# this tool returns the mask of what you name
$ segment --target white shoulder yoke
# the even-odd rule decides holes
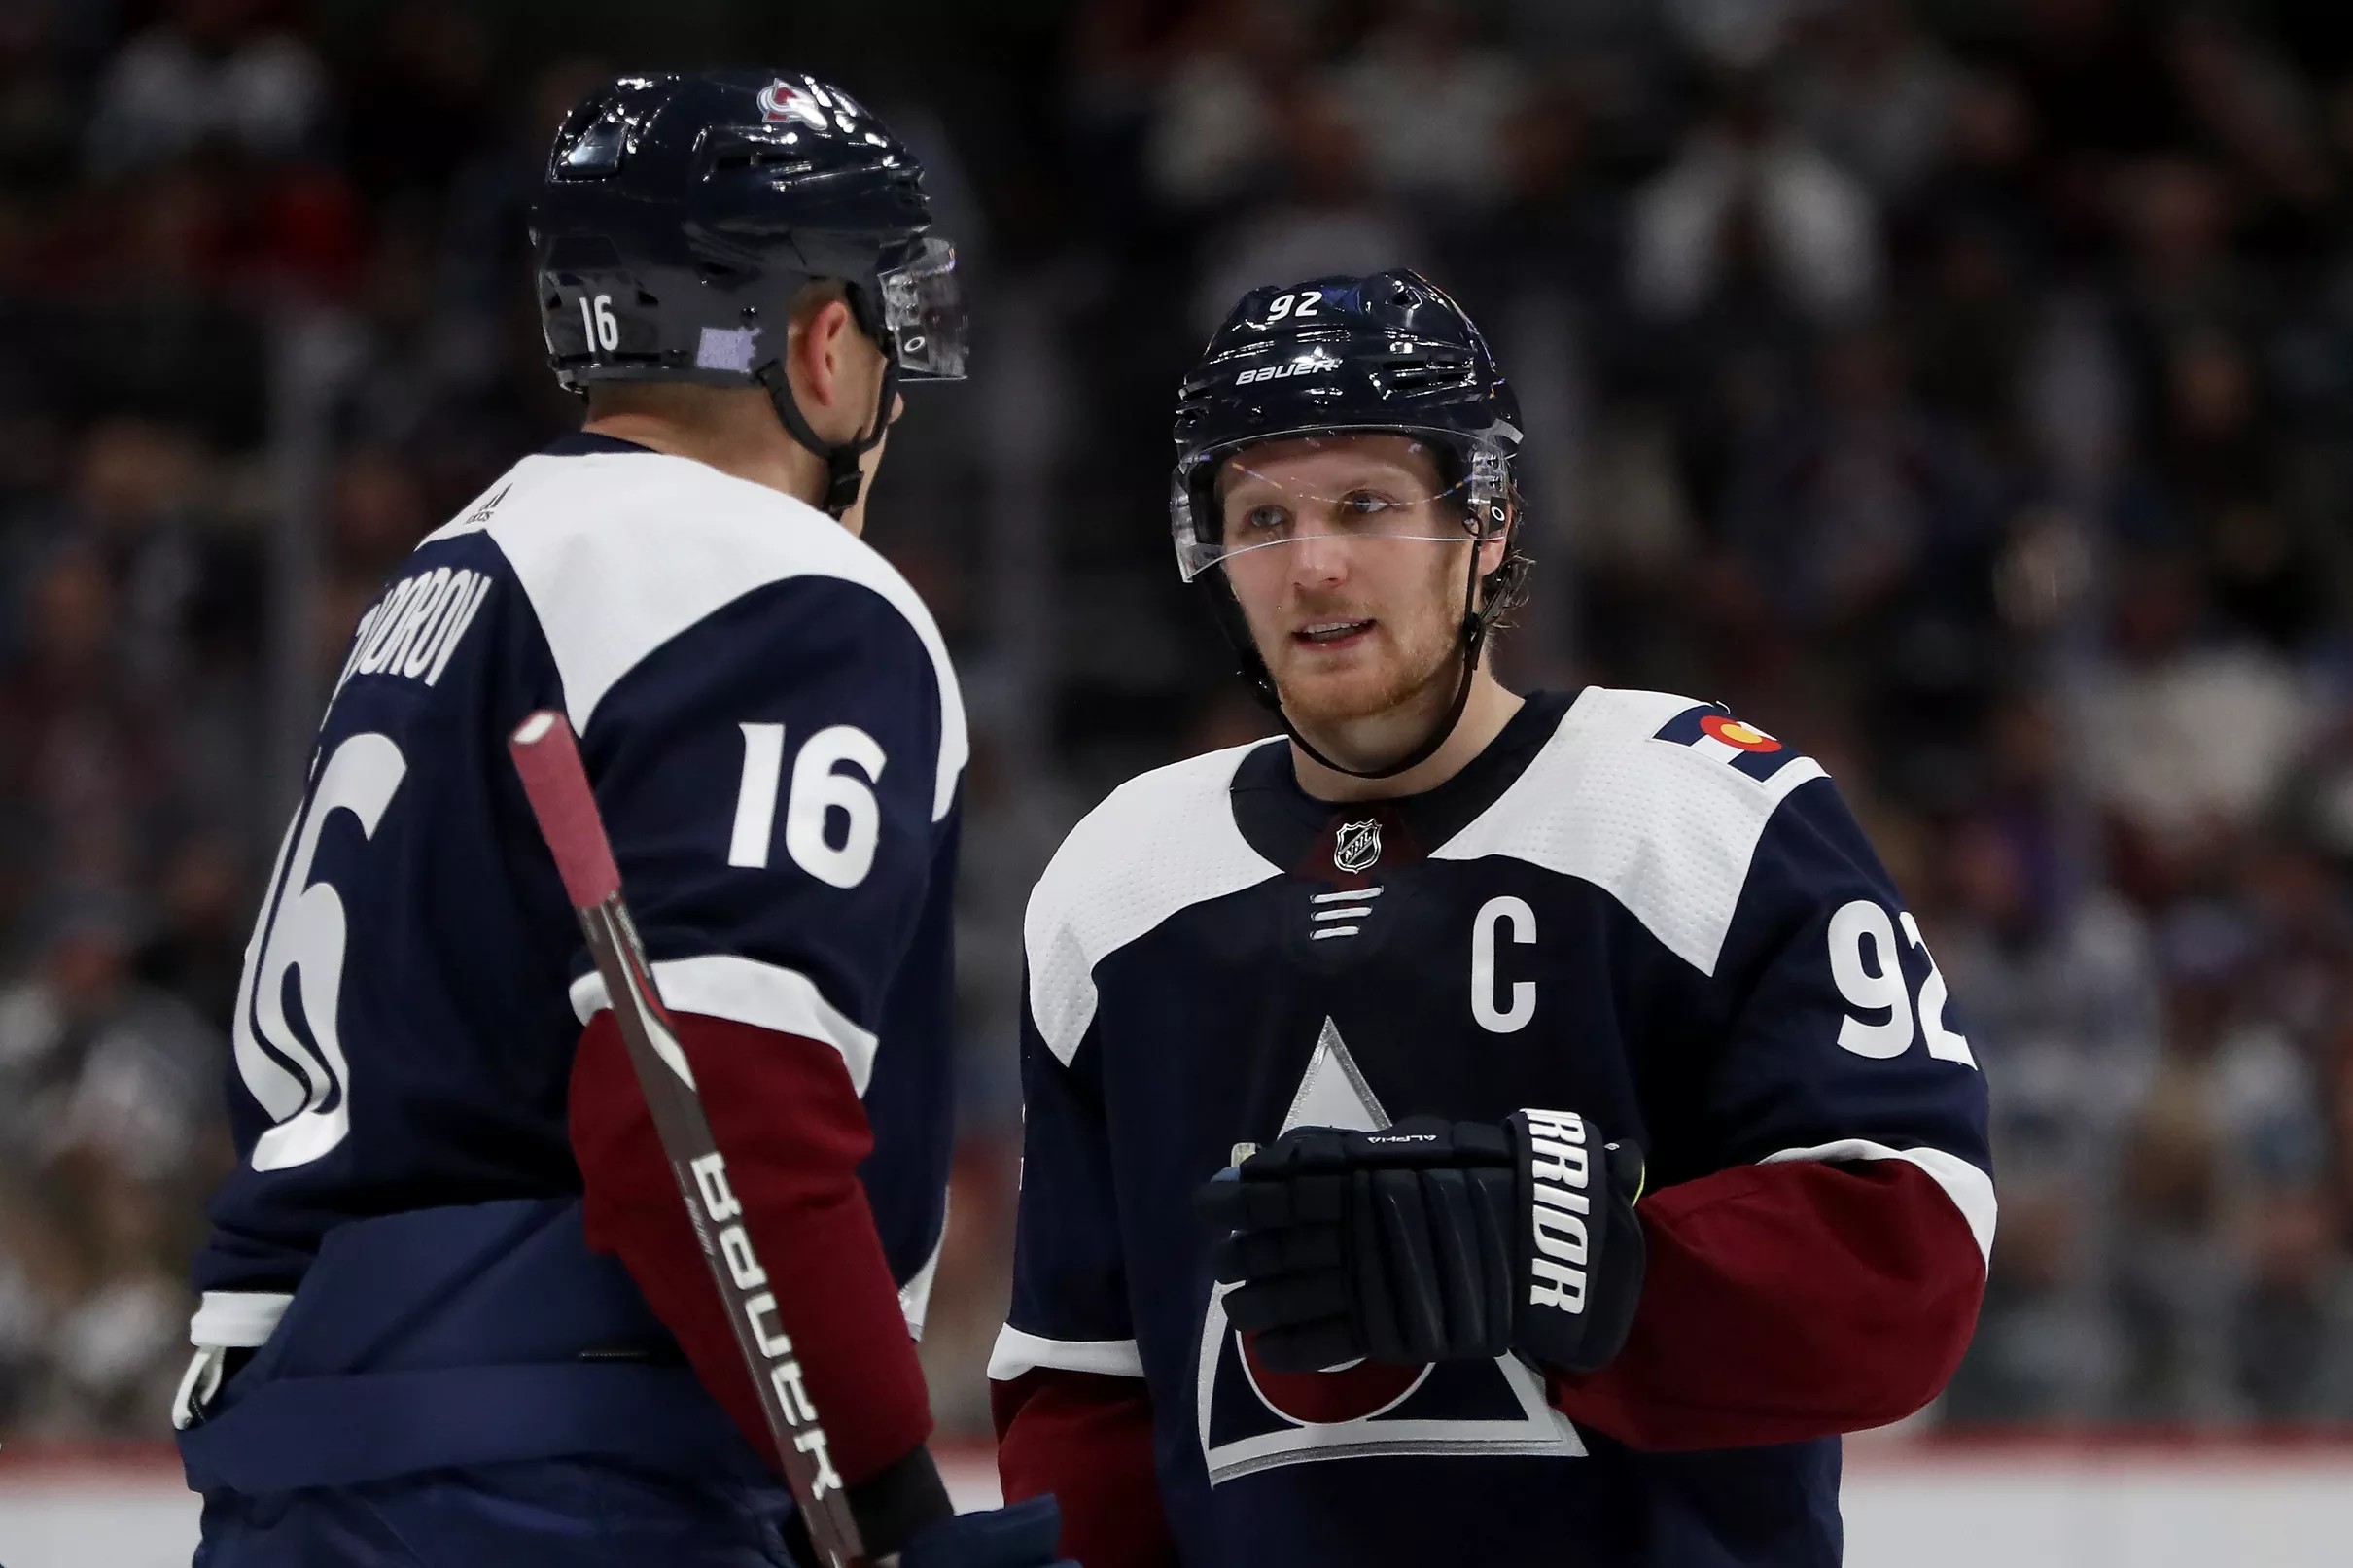
[[[437,539],[477,527],[487,532],[508,559],[540,620],[564,685],[569,717],[584,735],[605,693],[655,649],[744,594],[791,577],[825,576],[856,584],[887,601],[903,616],[931,657],[942,714],[933,819],[944,816],[967,757],[968,740],[960,690],[942,639],[927,607],[899,573],[869,545],[804,502],[686,459],[650,452],[527,457],[512,470],[490,505],[440,530]]]
[[[1611,894],[1668,948],[1705,974],[1712,975],[1765,825],[1790,792],[1825,773],[1810,757],[1793,756],[1762,781],[1728,764],[1722,745],[1702,748],[1657,737],[1670,719],[1704,703],[1665,693],[1593,687],[1579,696],[1551,739],[1517,781],[1476,819],[1432,853],[1435,859],[1508,855],[1595,885]]]
[[[1242,759],[1263,741],[1198,756],[1136,777],[1112,792],[1071,831],[1032,892],[1024,923],[1031,1013],[1047,1046],[1068,1065],[1097,1009],[1094,968],[1102,959],[1146,934],[1185,908],[1241,890],[1280,874],[1280,869],[1249,847],[1235,821],[1228,789]]]

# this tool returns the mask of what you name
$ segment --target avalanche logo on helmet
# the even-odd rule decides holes
[[[755,101],[765,122],[773,125],[795,121],[822,131],[828,128],[823,110],[810,94],[780,79],[762,88]]]
[[[1404,1367],[1368,1362],[1318,1373],[1284,1375],[1263,1366],[1249,1342],[1231,1329],[1221,1299],[1231,1287],[1215,1286],[1205,1310],[1197,1380],[1199,1437],[1211,1484],[1291,1464],[1378,1455],[1489,1454],[1579,1457],[1587,1451],[1573,1425],[1550,1406],[1538,1376],[1513,1354],[1493,1361]],[[1321,1125],[1370,1132],[1391,1124],[1331,1020],[1327,1018],[1281,1130]]]

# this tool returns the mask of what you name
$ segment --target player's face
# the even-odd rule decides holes
[[[1453,677],[1472,543],[1462,522],[1460,497],[1447,490],[1434,451],[1405,436],[1367,434],[1263,443],[1230,460],[1219,485],[1225,573],[1288,714],[1300,725],[1350,721],[1387,713]]]

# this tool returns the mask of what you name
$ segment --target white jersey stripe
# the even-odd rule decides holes
[[[948,1221],[947,1199],[943,1193],[943,1207],[940,1231],[925,1263],[898,1292],[898,1301],[911,1337],[919,1342],[923,1337],[929,1303],[943,1251]]]
[[[1984,1170],[1955,1155],[1927,1146],[1900,1150],[1865,1139],[1850,1138],[1814,1146],[1784,1150],[1766,1156],[1759,1165],[1802,1161],[1872,1161],[1893,1159],[1913,1164],[1926,1172],[1949,1198],[1965,1219],[1984,1258],[1988,1260],[1996,1224],[1997,1202],[1993,1181]]]
[[[1143,1376],[1139,1346],[1135,1340],[1071,1342],[1050,1340],[1015,1329],[1008,1324],[1001,1329],[989,1362],[988,1375],[992,1380],[1011,1380],[1031,1371],[1043,1368],[1135,1377]]]
[[[827,1002],[813,981],[796,971],[730,954],[655,961],[650,967],[664,1005],[674,1012],[700,1014],[824,1041],[840,1051],[857,1093],[862,1097],[869,1082],[878,1046],[877,1037]],[[569,995],[576,1015],[583,1025],[610,1002],[602,977],[593,970],[572,983]]]
[[[197,1347],[257,1348],[265,1342],[294,1299],[291,1293],[257,1291],[205,1291],[200,1298],[199,1307],[190,1322],[190,1342]]]

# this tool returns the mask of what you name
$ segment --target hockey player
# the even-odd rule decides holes
[[[955,1518],[926,1445],[931,1415],[914,1347],[942,1228],[949,1143],[949,915],[966,718],[938,631],[911,587],[858,536],[901,381],[962,376],[966,349],[950,247],[931,234],[920,170],[904,147],[851,97],[805,75],[625,76],[589,94],[562,123],[530,220],[549,364],[587,401],[585,431],[519,463],[418,548],[356,631],[247,953],[228,1094],[240,1163],[213,1204],[178,1424],[210,1568],[439,1563],[732,1565],[803,1561],[757,1400],[558,878],[508,758],[508,732],[537,708],[569,714],[666,1000],[869,1551],[915,1568],[1019,1568],[1054,1557],[1052,1506]]]
[[[1724,1568],[1837,1562],[1840,1434],[1905,1416],[1940,1390],[1972,1332],[1994,1220],[1983,1084],[1915,923],[1818,764],[1709,704],[1635,690],[1511,694],[1488,671],[1487,638],[1520,588],[1517,407],[1476,329],[1445,295],[1409,271],[1260,289],[1244,297],[1181,390],[1172,505],[1177,553],[1289,736],[1164,767],[1119,788],[1073,831],[1036,887],[1026,919],[1025,1165],[1012,1306],[992,1367],[1006,1495],[1060,1494],[1067,1551],[1095,1568],[1492,1563]]]

